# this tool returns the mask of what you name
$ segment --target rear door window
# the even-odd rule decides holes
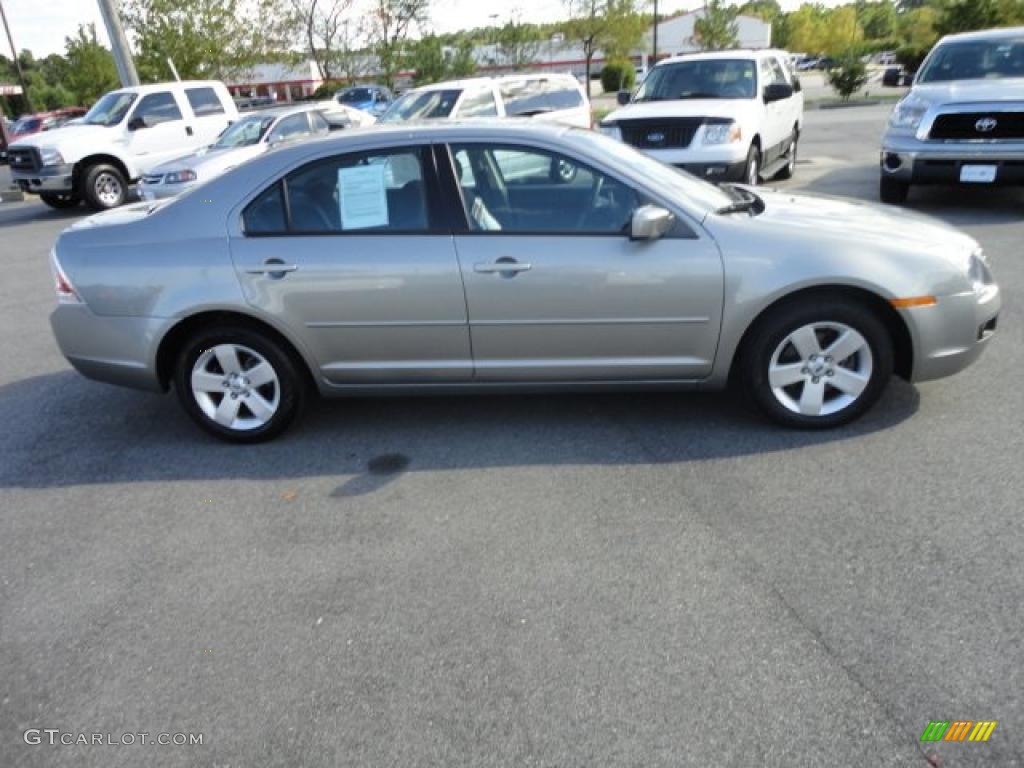
[[[213,87],[198,87],[196,88],[189,88],[185,90],[186,95],[193,112],[196,117],[201,117],[209,115],[222,114],[225,112],[224,108]]]

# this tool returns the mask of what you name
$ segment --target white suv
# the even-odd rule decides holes
[[[113,208],[125,202],[129,185],[160,163],[197,150],[212,143],[230,122],[238,118],[238,111],[225,86],[216,81],[184,81],[125,88],[105,94],[78,123],[31,136],[12,144],[8,152],[12,179],[26,192],[37,193],[44,202],[54,208],[70,208],[83,201],[94,210]]]
[[[729,50],[676,56],[657,63],[633,96],[619,94],[624,107],[609,114],[600,124],[600,129],[662,161],[714,182],[737,181],[755,185],[760,178],[789,178],[795,170],[798,140],[802,129],[804,100],[799,81],[791,71],[785,51],[764,50],[760,51]]]

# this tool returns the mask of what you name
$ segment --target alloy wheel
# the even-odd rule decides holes
[[[242,431],[254,430],[264,426],[273,418],[280,404],[281,388],[277,373],[267,359],[251,348],[237,344],[224,343],[202,351],[193,365],[190,380],[193,397],[201,410],[211,420],[227,429]]]
[[[768,376],[770,388],[777,401],[789,411],[805,416],[828,416],[844,410],[857,401],[870,382],[875,367],[870,346],[864,336],[852,327],[839,322],[821,322],[804,325],[789,333],[778,345],[770,358]]]
[[[96,198],[106,206],[111,207],[118,205],[122,198],[123,194],[123,188],[119,179],[113,174],[104,172],[97,175],[94,181],[94,189]]]

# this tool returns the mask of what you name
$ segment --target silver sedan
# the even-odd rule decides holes
[[[61,235],[51,254],[58,301],[51,326],[70,364],[90,378],[160,392],[173,387],[186,411],[204,429],[228,441],[251,442],[276,436],[296,418],[311,395],[669,388],[721,388],[734,381],[769,417],[789,427],[834,427],[860,416],[876,401],[893,374],[917,382],[951,375],[975,361],[994,335],[1001,297],[977,242],[940,222],[870,205],[734,186],[718,189],[591,131],[547,125],[490,122],[354,131],[270,152],[169,203],[139,205],[82,219]],[[551,174],[570,165],[574,174]]]

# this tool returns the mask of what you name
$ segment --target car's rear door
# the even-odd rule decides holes
[[[643,193],[609,173],[590,168],[569,156],[522,144],[476,142],[451,145],[451,162],[465,209],[467,227],[454,237],[465,285],[476,375],[478,381],[597,381],[701,379],[711,372],[719,332],[723,297],[723,277],[720,254],[711,239],[680,222],[675,230],[658,241],[630,241],[629,222],[636,207],[649,201]],[[552,180],[549,168],[569,162],[577,166],[571,182]]]
[[[212,143],[227,125],[228,117],[220,96],[213,86],[206,85],[185,88],[185,95],[193,114],[191,125],[193,133],[192,137],[197,147],[206,146]]]
[[[247,302],[287,325],[317,360],[321,376],[335,386],[418,382],[423,383],[469,381],[473,370],[464,293],[450,228],[442,223],[431,149],[420,145],[337,154],[299,167],[253,198],[244,208],[241,230],[231,237],[231,251]]]

